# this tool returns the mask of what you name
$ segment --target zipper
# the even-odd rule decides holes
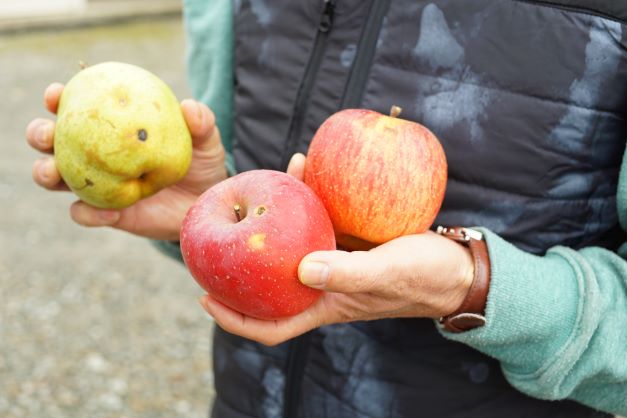
[[[364,89],[369,76],[376,48],[383,22],[390,6],[391,0],[372,0],[370,6],[365,24],[363,26],[356,54],[352,64],[339,109],[354,108],[359,107],[362,101]]]
[[[291,157],[296,151],[303,127],[309,103],[310,95],[312,89],[323,58],[327,42],[333,23],[335,0],[324,0],[324,7],[320,19],[314,43],[305,72],[301,81],[295,102],[287,135],[283,154],[281,160],[281,169],[285,171]]]
[[[324,0],[324,5],[313,46],[306,69],[300,84],[296,99],[281,161],[282,170],[285,171],[291,157],[296,151],[302,131],[311,92],[324,55],[328,38],[333,25],[335,0]],[[283,418],[293,418],[297,416],[303,377],[309,349],[310,331],[289,342],[286,366],[286,377],[284,393]]]
[[[300,401],[300,394],[303,383],[304,371],[307,361],[309,351],[311,332],[307,333],[295,338],[289,342],[286,370],[286,376],[284,392],[284,397],[283,418],[296,418]]]
[[[309,96],[313,87],[323,56],[330,30],[332,29],[335,0],[324,0],[324,8],[319,24],[312,52],[298,92],[287,137],[285,149],[280,166],[285,170],[291,157],[297,148],[309,102]],[[341,103],[342,109],[347,106],[356,107],[360,104],[364,87],[369,75],[380,31],[391,2],[391,0],[372,0],[361,34],[357,52],[352,65]],[[286,367],[286,377],[284,393],[283,418],[293,418],[297,417],[303,378],[310,345],[311,331],[294,339],[289,343]]]

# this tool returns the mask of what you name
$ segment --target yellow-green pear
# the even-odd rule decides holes
[[[66,84],[60,99],[55,134],[54,151],[57,168],[65,182],[83,201],[100,208],[121,208],[126,207],[180,180],[186,173],[190,165],[192,152],[192,140],[178,101],[171,89],[160,79],[146,70],[129,64],[114,62],[106,62],[83,69]]]

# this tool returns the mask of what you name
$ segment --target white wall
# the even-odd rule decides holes
[[[76,13],[82,11],[88,0],[0,0],[0,18],[22,17],[29,16],[37,16],[58,14]]]

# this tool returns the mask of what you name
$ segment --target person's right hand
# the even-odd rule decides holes
[[[75,202],[70,209],[71,218],[79,224],[92,227],[99,226],[109,226],[138,235],[156,239],[171,240],[178,240],[182,221],[188,209],[195,201],[200,194],[216,183],[226,179],[225,154],[213,113],[206,105],[190,99],[181,101],[182,111],[192,137],[193,145],[192,163],[186,176],[178,183],[160,191],[154,195],[141,200],[129,207],[121,210],[99,209],[80,201]],[[34,119],[26,129],[26,141],[34,148],[49,155],[42,158],[34,163],[32,172],[34,181],[39,185],[49,190],[69,190],[63,181],[56,167],[53,155],[55,122],[47,119]],[[59,101],[64,86],[57,82],[47,87],[44,96],[45,105],[49,111],[56,114]]]

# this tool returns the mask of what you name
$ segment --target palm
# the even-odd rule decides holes
[[[186,176],[178,183],[162,190],[154,195],[142,200],[122,211],[122,219],[126,219],[127,225],[126,230],[135,234],[153,238],[174,240],[178,239],[178,233],[183,219],[187,211],[200,194],[216,183],[226,178],[226,172],[224,168],[224,150],[220,147],[215,147],[215,150],[205,150],[194,148],[191,166]]]
[[[184,100],[181,104],[182,112],[192,137],[193,145],[192,163],[186,176],[177,184],[162,190],[156,194],[120,211],[98,209],[79,201],[71,206],[71,216],[77,223],[87,226],[110,226],[149,238],[177,240],[182,221],[188,209],[200,194],[214,184],[226,178],[226,171],[224,165],[224,151],[212,112],[204,105],[192,100]],[[54,146],[54,121],[39,119],[32,121],[27,130],[27,140],[31,146],[47,154],[52,154]],[[46,157],[35,163],[33,170],[33,177],[38,184],[50,190],[69,190],[61,178],[52,157]],[[63,86],[59,84],[51,84],[44,94],[46,106],[51,113],[56,113]]]

